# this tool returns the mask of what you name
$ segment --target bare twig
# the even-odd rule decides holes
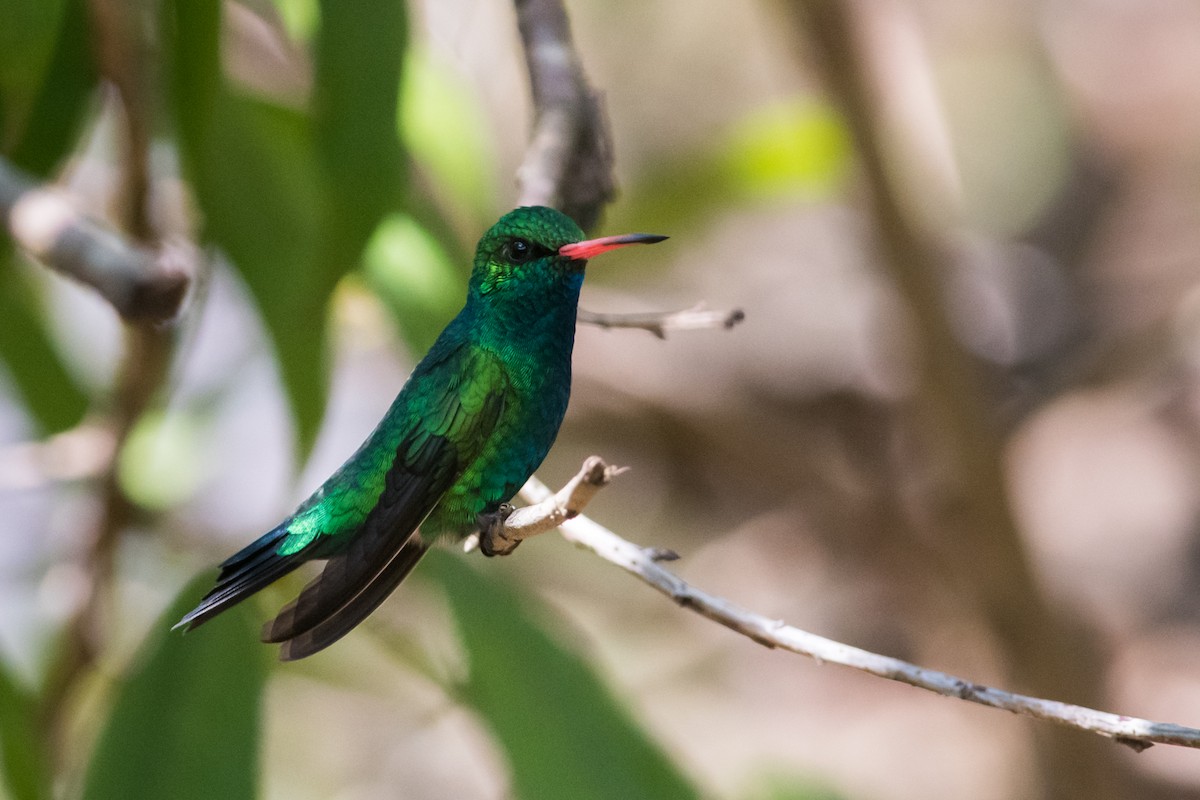
[[[692,586],[658,563],[674,556],[657,549],[636,546],[577,511],[614,475],[599,457],[591,456],[576,477],[556,494],[534,477],[527,482],[520,495],[533,505],[518,510],[508,519],[537,534],[559,524],[563,537],[630,573],[679,604],[765,646],[808,656],[821,663],[837,664],[949,697],[1056,723],[1077,730],[1098,734],[1140,751],[1156,743],[1200,748],[1200,729],[1130,717],[1056,701],[1008,692],[831,640],[749,611],[727,600]],[[603,481],[591,481],[588,476],[603,475]]]
[[[13,240],[32,257],[58,272],[92,287],[126,319],[156,322],[172,319],[179,310],[190,281],[191,249],[181,243],[167,243],[157,251],[131,244],[127,238],[81,213],[62,190],[38,186],[33,180],[0,157],[0,215]]]
[[[666,339],[668,332],[720,328],[728,330],[745,320],[745,314],[741,309],[723,310],[709,310],[700,304],[690,309],[673,312],[627,313],[605,313],[579,309],[577,318],[579,322],[595,325],[604,329],[627,328],[646,330],[661,339]]]
[[[555,494],[550,495],[531,505],[517,509],[505,519],[496,537],[502,552],[509,552],[522,540],[554,530],[564,522],[577,516],[601,488],[608,485],[614,477],[624,472],[626,468],[610,466],[598,456],[592,456],[585,460],[579,472]],[[464,550],[469,553],[479,546],[479,534],[473,534],[464,541]]]
[[[560,0],[514,0],[530,79],[535,121],[526,156],[518,172],[520,205],[544,205],[557,208],[573,218],[585,229],[593,227],[605,205],[615,194],[609,138],[600,98],[589,85],[573,46],[568,18]]]

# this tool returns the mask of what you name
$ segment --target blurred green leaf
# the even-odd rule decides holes
[[[114,798],[170,798],[174,800],[234,800],[257,797],[260,709],[268,667],[249,608],[235,608],[190,636],[170,631],[170,626],[189,610],[212,579],[207,574],[187,587],[154,627],[117,695],[115,704],[101,732],[86,773],[83,794],[84,800],[110,800]]]
[[[698,796],[696,790],[605,688],[584,657],[561,646],[538,622],[534,603],[497,579],[467,566],[461,558],[432,551],[422,569],[440,580],[446,588],[470,662],[470,675],[462,689],[463,698],[483,717],[506,752],[512,770],[513,794],[524,799],[559,798],[609,800],[613,798],[669,798],[673,800]]]
[[[310,128],[305,117],[290,109],[227,93],[219,98],[202,159],[191,179],[206,218],[206,234],[227,252],[256,300],[274,344],[283,381],[291,405],[301,452],[306,454],[314,440],[324,412],[328,381],[327,302],[340,274],[318,270],[318,188],[312,156]]]
[[[40,728],[34,697],[21,683],[4,662],[0,660],[0,763],[4,786],[14,800],[41,800],[51,797],[51,782],[48,763],[39,738]]]
[[[481,230],[491,224],[496,200],[493,147],[488,137],[488,122],[482,112],[480,100],[455,72],[435,61],[427,49],[414,46],[409,50],[404,76],[399,122],[401,134],[416,160],[431,173],[433,190],[445,188],[448,195],[447,206],[468,211],[464,224]]]
[[[299,42],[308,42],[314,37],[319,25],[320,15],[319,0],[274,0],[274,4],[284,27],[291,38]]]
[[[153,409],[141,417],[122,446],[118,459],[118,475],[123,490],[137,505],[154,510],[166,510],[181,504],[191,497],[203,480],[207,467],[203,422],[195,415],[184,411],[165,412]]]
[[[0,70],[0,104],[3,108],[4,129],[0,131],[0,150],[8,151],[16,140],[42,83],[43,76],[54,49],[65,5],[65,0],[43,0],[39,2],[24,0],[0,0]]]
[[[394,125],[407,20],[402,3],[323,3],[317,35],[316,80],[312,116],[261,98],[252,98],[226,84],[220,72],[219,3],[183,0],[174,4],[171,26],[173,108],[184,146],[187,171],[205,219],[207,236],[226,251],[254,296],[273,341],[295,421],[301,453],[310,450],[324,413],[328,376],[327,305],[339,278],[358,266],[366,241],[385,213],[400,201],[404,164]]]
[[[0,0],[0,133],[0,149],[14,165],[38,175],[46,175],[65,156],[76,139],[96,76],[90,59],[87,16],[83,0],[55,0],[43,3]],[[64,365],[46,329],[36,293],[19,272],[11,242],[0,235],[0,355],[28,409],[43,433],[56,433],[78,424],[88,406],[87,396]]]
[[[713,145],[665,160],[642,175],[625,202],[613,207],[612,228],[630,227],[674,232],[702,222],[708,216],[733,204],[785,199],[817,201],[828,198],[840,189],[848,173],[852,151],[848,133],[833,107],[806,98],[758,109],[741,119]]]
[[[465,283],[436,238],[406,215],[396,214],[389,217],[378,227],[367,246],[364,259],[364,268],[370,287],[391,311],[396,323],[415,352],[423,352],[429,348],[445,324],[461,306],[465,292]]]
[[[322,0],[321,23],[316,42],[313,111],[314,142],[323,182],[325,267],[340,276],[354,266],[369,236],[386,212],[403,196],[404,164],[395,127],[404,50],[407,39],[407,21],[404,3],[399,0]]]
[[[743,117],[733,129],[718,159],[718,169],[737,193],[747,197],[773,198],[779,196],[795,196],[814,199],[826,198],[836,189],[845,173],[851,152],[849,136],[840,118],[830,106],[812,101],[804,101],[765,107]]]
[[[221,9],[220,0],[178,0],[163,6],[163,40],[168,50],[166,61],[169,69],[168,98],[187,169],[197,169],[204,164],[205,150],[222,85],[220,57]]]
[[[8,242],[0,239],[0,361],[4,362],[29,412],[44,434],[60,432],[78,424],[87,410],[88,397],[64,365],[47,331],[34,293],[14,263],[16,256]]]
[[[749,800],[842,800],[844,795],[818,781],[790,774],[783,771],[773,770],[757,780],[755,788],[744,796]]]
[[[182,0],[172,5],[166,31],[171,50],[172,106],[183,147],[185,166],[205,220],[205,236],[225,250],[255,297],[275,346],[302,451],[309,450],[323,415],[326,390],[326,300],[336,280],[316,274],[318,191],[309,121],[302,113],[239,95],[224,86],[220,70],[220,4],[214,0]]]
[[[36,91],[31,100],[26,117],[9,155],[13,163],[29,172],[44,176],[65,157],[77,139],[87,108],[89,99],[98,79],[91,56],[88,16],[84,0],[65,0],[51,54]]]

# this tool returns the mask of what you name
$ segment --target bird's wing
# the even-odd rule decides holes
[[[399,584],[428,548],[414,532],[490,437],[503,408],[508,376],[501,363],[488,353],[464,351],[462,358],[448,359],[423,375],[411,400],[411,425],[398,446],[378,501],[344,550],[330,557],[324,570],[263,629],[263,641],[282,643],[281,656],[285,661],[303,658],[331,645],[368,616]]]

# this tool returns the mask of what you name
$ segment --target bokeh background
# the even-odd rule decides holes
[[[203,257],[182,315],[167,329],[127,328],[97,295],[32,264],[4,241],[0,325],[0,797],[532,798],[704,796],[753,800],[1200,796],[1200,755],[1163,745],[1144,752],[763,648],[680,608],[591,555],[548,535],[502,560],[448,552],[422,566],[358,632],[310,661],[279,666],[254,631],[305,579],[287,579],[246,609],[184,637],[165,628],[202,593],[213,564],[275,523],[352,452],[382,414],[425,346],[460,305],[474,239],[513,203],[532,112],[513,6],[496,0],[389,3],[3,1],[0,16],[0,155],[72,193],[81,206],[140,240],[192,240]],[[744,325],[654,338],[644,331],[579,327],[571,411],[540,477],[558,485],[592,452],[632,468],[591,505],[588,514],[632,541],[680,552],[674,568],[691,583],[775,619],[969,679],[1152,719],[1200,725],[1200,539],[1200,5],[1184,0],[892,0],[840,3],[854,24],[845,53],[871,91],[864,142],[809,3],[573,0],[567,4],[580,56],[609,113],[620,193],[601,230],[670,233],[670,243],[627,251],[591,268],[582,304],[595,312],[744,308]],[[878,207],[885,188],[918,238],[938,307],[914,305]],[[982,476],[954,456],[964,431],[947,431],[931,402],[984,438]],[[968,376],[966,394],[937,381],[945,349]],[[978,498],[998,498],[1015,524],[979,525]],[[884,179],[862,165],[869,146],[882,157]]]

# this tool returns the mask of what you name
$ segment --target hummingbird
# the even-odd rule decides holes
[[[490,556],[511,553],[495,537],[512,506],[507,503],[542,462],[556,437],[568,405],[578,299],[588,258],[617,248],[663,241],[665,235],[629,234],[585,240],[583,231],[566,215],[548,207],[528,206],[506,213],[479,239],[464,305],[413,371],[379,424],[354,454],[283,522],[220,564],[216,585],[174,628],[193,629],[311,560],[326,560],[322,571],[262,629],[263,642],[280,644],[280,660],[290,661],[316,654],[350,632],[390,595],[435,541],[479,533],[481,551]]]

